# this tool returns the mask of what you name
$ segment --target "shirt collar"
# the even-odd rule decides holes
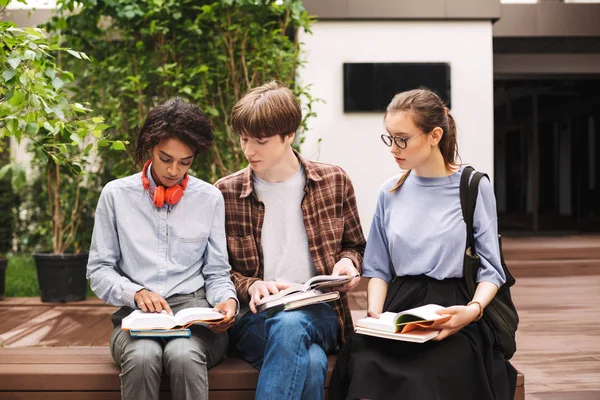
[[[295,150],[293,150],[294,153],[303,167],[304,169],[307,180],[307,185],[309,180],[317,182],[323,179],[319,174],[317,170],[312,162],[304,158]],[[254,190],[253,181],[253,172],[249,165],[242,171],[243,177],[242,190],[239,198],[245,198],[252,194]]]
[[[150,193],[154,193],[154,191],[157,186],[157,185],[152,176],[151,172],[152,166],[153,165],[151,162],[146,171],[146,178],[148,179],[150,187],[149,186],[150,192]]]

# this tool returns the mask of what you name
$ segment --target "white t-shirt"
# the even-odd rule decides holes
[[[301,165],[296,174],[286,181],[274,183],[264,181],[254,174],[254,189],[259,199],[265,206],[265,213],[261,236],[265,281],[272,280],[291,283],[303,283],[317,274],[314,265],[309,249],[308,240],[301,205],[305,194],[304,189],[306,178],[304,169]]]

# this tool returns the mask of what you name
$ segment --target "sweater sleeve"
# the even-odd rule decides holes
[[[484,178],[480,180],[476,207],[474,213],[474,225],[475,249],[481,260],[481,267],[478,272],[477,283],[484,281],[493,283],[499,287],[505,282],[506,278],[501,264],[499,243],[498,238],[498,221],[497,217],[496,200],[490,180]]]
[[[363,277],[372,278],[379,278],[389,283],[393,277],[393,265],[390,256],[387,235],[383,221],[385,217],[385,193],[383,188],[380,192],[376,208],[375,214],[372,221],[367,242],[363,263]]]

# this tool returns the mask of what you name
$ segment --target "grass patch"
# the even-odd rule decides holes
[[[8,266],[6,270],[5,287],[5,297],[39,297],[40,294],[35,263],[31,255],[8,255]],[[96,297],[90,288],[88,281],[87,297]]]
[[[8,266],[6,270],[5,297],[32,297],[39,296],[39,289],[36,270],[34,261],[31,256],[8,256]]]

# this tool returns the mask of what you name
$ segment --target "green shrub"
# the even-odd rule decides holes
[[[0,177],[0,256],[11,251],[12,245],[14,226],[15,221],[14,214],[15,196],[10,179],[12,174],[8,174],[3,177]],[[4,146],[0,143],[0,165],[10,162],[10,154],[8,150],[9,146],[9,142],[8,138],[3,138]]]
[[[137,169],[133,162],[135,135],[146,114],[151,107],[173,96],[179,96],[197,104],[209,115],[215,128],[216,143],[208,157],[197,159],[192,172],[205,180],[213,181],[244,166],[245,160],[239,148],[237,136],[230,130],[229,115],[233,104],[250,88],[275,79],[293,88],[306,106],[304,124],[313,114],[311,108],[313,100],[306,87],[296,81],[296,69],[302,63],[301,46],[295,33],[301,28],[308,30],[312,20],[307,14],[301,1],[235,0],[212,1],[184,0],[63,0],[58,2],[60,9],[71,14],[54,18],[48,29],[60,34],[69,46],[84,51],[92,60],[91,65],[72,58],[63,60],[77,77],[77,89],[108,122],[113,128],[109,130],[111,137],[131,142],[126,148],[127,157],[102,152],[104,164],[103,181],[129,174]],[[78,4],[83,5],[79,11],[75,9]]]
[[[125,143],[118,141],[109,141],[103,132],[108,127],[101,116],[88,116],[89,109],[83,100],[77,102],[72,94],[66,91],[67,85],[75,80],[75,74],[61,68],[61,59],[64,54],[79,60],[89,60],[85,53],[62,47],[59,38],[48,38],[42,30],[37,28],[19,28],[13,23],[1,19],[6,6],[11,0],[0,0],[0,66],[2,72],[0,82],[0,139],[13,136],[19,143],[24,139],[27,143],[27,149],[33,156],[32,166],[44,182],[46,210],[45,228],[51,244],[50,249],[56,254],[72,250],[82,219],[83,211],[89,201],[87,188],[93,186],[95,174],[87,174],[95,165],[95,151],[98,146],[119,150],[124,149]],[[24,175],[16,173],[24,168],[10,164],[0,165],[0,177],[12,170],[14,186],[18,188],[24,186]]]

